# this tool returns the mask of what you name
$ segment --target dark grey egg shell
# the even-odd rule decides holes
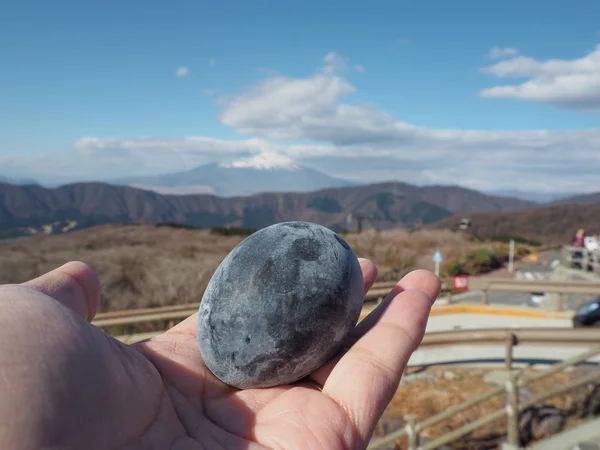
[[[337,352],[349,332],[357,324],[363,303],[364,289],[362,272],[356,255],[341,237],[327,228],[308,222],[285,222],[259,230],[238,244],[222,262],[211,279],[200,304],[198,319],[198,343],[200,351],[209,370],[224,383],[241,389],[276,386],[295,382],[319,368]]]

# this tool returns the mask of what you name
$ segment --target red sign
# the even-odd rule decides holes
[[[461,275],[457,276],[453,276],[453,289],[456,290],[466,290],[468,289],[468,285],[467,276],[465,275]]]

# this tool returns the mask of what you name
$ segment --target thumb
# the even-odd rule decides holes
[[[82,262],[73,261],[67,263],[60,267],[28,282],[23,283],[23,285],[39,291],[53,298],[69,308],[85,319],[91,321],[94,317],[97,311],[100,299],[101,288],[98,277],[90,266]]]

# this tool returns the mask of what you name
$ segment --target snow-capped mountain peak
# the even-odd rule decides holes
[[[261,192],[304,192],[333,187],[354,185],[355,183],[346,180],[335,178],[312,168],[302,166],[286,155],[276,151],[263,151],[245,158],[221,163],[215,162],[199,166],[186,171],[130,178],[126,180],[118,180],[119,184],[142,186],[146,189],[172,194],[210,192],[220,196],[235,196],[248,195]]]
[[[271,152],[263,152],[256,155],[226,163],[218,164],[222,167],[227,168],[249,168],[261,170],[289,170],[293,171],[300,170],[301,166],[297,164],[294,160],[287,156],[279,153]]]

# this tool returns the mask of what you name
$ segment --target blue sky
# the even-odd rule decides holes
[[[101,2],[22,0],[1,3],[0,21],[0,176],[32,176],[38,179],[108,179],[112,176],[173,171],[216,160],[224,161],[255,154],[280,154],[334,175],[365,181],[396,179],[421,184],[461,184],[479,189],[510,188],[516,176],[527,180],[519,187],[536,190],[600,190],[597,174],[600,167],[600,36],[600,1],[579,1],[576,7],[567,2],[397,1],[255,1]]]

